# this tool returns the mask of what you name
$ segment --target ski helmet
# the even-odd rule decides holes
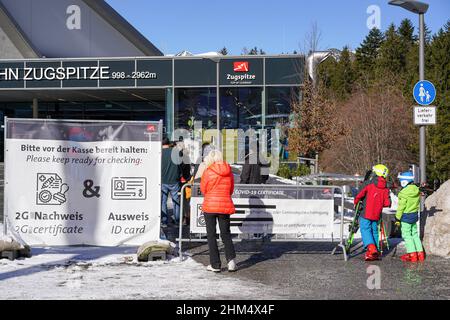
[[[372,171],[378,176],[382,176],[380,177],[386,178],[388,175],[389,171],[387,167],[385,165],[381,164],[376,164],[372,169]]]
[[[403,188],[407,186],[409,183],[414,182],[414,174],[410,171],[406,172],[404,172],[399,174],[398,177],[399,180],[401,185]]]

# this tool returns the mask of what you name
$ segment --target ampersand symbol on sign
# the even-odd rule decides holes
[[[98,199],[100,196],[100,192],[99,194],[100,188],[99,186],[95,186],[94,188],[91,187],[95,184],[94,183],[92,180],[88,179],[89,180],[85,180],[83,184],[85,188],[83,191],[83,196],[87,198],[97,197]]]

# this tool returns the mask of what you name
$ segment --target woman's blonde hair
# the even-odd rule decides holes
[[[204,162],[206,166],[206,168],[212,165],[213,163],[218,162],[222,162],[223,160],[223,155],[221,151],[217,150],[211,150],[204,160]]]

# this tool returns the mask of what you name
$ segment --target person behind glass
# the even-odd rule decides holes
[[[201,178],[200,188],[204,198],[202,209],[205,218],[210,259],[210,265],[208,265],[207,270],[217,272],[221,272],[221,262],[216,237],[216,222],[218,221],[220,231],[220,235],[225,248],[225,254],[228,265],[228,271],[232,272],[236,270],[236,264],[234,260],[236,256],[234,246],[231,238],[230,225],[230,215],[235,214],[235,208],[231,196],[234,191],[234,177],[230,166],[227,162],[223,160],[223,155],[220,151],[212,150],[204,160],[206,168]]]
[[[270,176],[268,174],[269,170],[269,166],[261,161],[261,156],[259,152],[250,151],[246,154],[240,177],[240,184],[265,184]]]
[[[203,173],[205,169],[205,165],[204,161],[207,156],[212,149],[212,148],[209,142],[205,142],[202,146],[202,153],[199,158],[198,158],[194,167],[194,172],[193,174],[194,178],[194,182],[199,182]]]
[[[170,193],[173,204],[173,219],[175,224],[178,224],[180,213],[180,198],[179,193],[181,188],[180,181],[182,174],[180,166],[181,161],[179,151],[173,148],[168,138],[164,138],[162,143],[161,182],[162,183],[161,188],[162,193],[161,204],[161,217],[162,227],[167,227],[169,220],[167,202]]]
[[[179,153],[180,159],[182,159],[182,163],[180,164],[181,176],[182,174],[181,180],[180,191],[184,185],[192,183],[191,178],[192,178],[191,171],[191,160],[189,156],[189,151],[186,146],[184,141],[180,140],[175,146],[180,150]],[[187,225],[190,218],[190,198],[186,198],[186,192],[183,192],[183,204],[184,202],[183,208],[180,208],[180,214],[183,220],[183,225]],[[180,202],[181,204],[181,199]]]

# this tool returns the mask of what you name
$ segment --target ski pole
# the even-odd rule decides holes
[[[386,228],[384,222],[383,223],[383,227],[384,237],[386,242],[386,246],[389,251],[390,249],[389,245],[388,236],[386,234]]]
[[[381,231],[380,224],[379,222],[377,226],[379,239],[378,244],[378,248],[381,252],[382,250],[382,236]]]
[[[380,223],[378,227],[379,227],[379,244],[381,256],[382,256],[383,252],[383,238],[382,227],[382,223]]]

